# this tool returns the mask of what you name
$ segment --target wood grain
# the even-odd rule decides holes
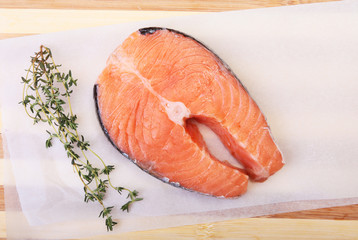
[[[2,144],[3,138],[2,140],[2,135],[0,132],[0,159],[3,159],[4,158],[4,154],[3,143]],[[0,176],[2,176],[2,173],[1,175],[2,172],[0,172]],[[1,126],[1,121],[0,123],[0,128]],[[1,118],[1,114],[0,116]]]
[[[0,211],[5,211],[5,207],[4,194],[4,186],[0,186]]]
[[[33,34],[27,33],[29,34],[19,33],[0,33],[0,40],[5,39],[18,37],[27,36],[33,35],[34,33]],[[1,154],[1,149],[0,152]]]
[[[77,29],[81,28],[94,27],[128,22],[149,20],[156,19],[179,16],[184,16],[196,14],[200,14],[199,12],[177,11],[134,11],[112,10],[67,10],[51,9],[47,10],[43,9],[8,9],[0,8],[0,32],[3,34],[14,34],[19,36],[21,34],[33,34],[54,32]]]
[[[4,211],[0,211],[0,240],[3,238],[6,238],[6,220],[5,213]]]
[[[273,215],[263,216],[265,218],[279,218],[302,219],[316,219],[339,220],[358,220],[358,204],[353,205],[343,206],[317,209],[307,210],[294,212],[282,213]]]
[[[251,239],[272,239],[276,240],[283,239],[335,239],[357,239],[358,233],[358,221],[316,220],[310,220],[302,219],[298,220],[292,219],[266,219],[252,218],[250,219],[242,219],[219,222],[207,224],[202,224],[157,230],[118,234],[114,235],[98,236],[90,238],[86,238],[86,240],[99,240],[130,239],[134,240],[151,239],[161,240],[168,239]]]
[[[272,7],[311,3],[326,2],[335,0],[250,0],[252,1],[244,0],[183,0],[179,1],[167,0],[145,1],[141,0],[124,0],[120,1],[108,0],[55,0],[51,1],[35,0],[0,0],[0,8],[20,8],[43,9],[95,9],[118,10],[146,10],[155,11],[159,10],[170,11],[222,11],[268,7]]]
[[[191,14],[199,12],[233,10],[290,5],[305,3],[327,2],[332,0],[257,0],[250,1],[244,0],[206,0],[195,1],[191,0],[176,1],[162,0],[132,0],[115,1],[111,0],[79,0],[75,1],[45,0],[0,0],[0,39],[23,36],[41,33],[117,23]],[[89,239],[131,239],[237,239],[239,235],[241,239],[358,239],[358,204],[349,206],[326,208],[278,214],[258,218],[242,219],[206,224],[202,224],[172,228],[123,234],[111,237],[107,236],[88,238]],[[4,240],[6,236],[6,229],[3,178],[4,171],[2,141],[0,132],[0,240]]]

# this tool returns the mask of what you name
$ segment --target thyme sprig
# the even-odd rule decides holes
[[[45,143],[46,148],[51,147],[53,139],[56,138],[62,143],[67,154],[67,157],[71,159],[71,163],[80,180],[84,185],[83,189],[85,194],[84,199],[85,202],[98,202],[103,208],[98,217],[105,218],[105,223],[108,231],[112,231],[117,222],[113,220],[111,212],[114,206],[106,207],[103,202],[106,193],[108,188],[112,188],[120,194],[124,191],[128,193],[128,201],[120,209],[128,212],[130,207],[134,202],[141,201],[136,190],[132,191],[124,187],[117,187],[112,184],[110,178],[110,173],[116,168],[112,165],[106,165],[103,159],[90,148],[89,142],[85,140],[84,136],[78,133],[77,115],[73,114],[70,97],[73,92],[73,87],[77,85],[77,79],[73,78],[71,71],[66,74],[59,71],[60,65],[56,65],[52,56],[51,50],[45,46],[41,46],[39,51],[31,58],[31,65],[26,71],[26,77],[21,78],[24,85],[21,104],[23,105],[27,115],[32,119],[34,124],[42,122],[48,124],[51,129],[47,130],[48,138]],[[90,160],[90,156],[95,159],[99,160],[102,168],[95,167]]]

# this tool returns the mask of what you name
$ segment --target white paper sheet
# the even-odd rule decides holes
[[[336,204],[346,204],[358,203],[358,181],[357,177],[358,163],[358,70],[358,6],[352,2],[338,2],[287,7],[230,12],[125,24],[6,40],[0,42],[0,63],[2,128],[7,144],[22,211],[31,225],[38,229],[45,224],[74,226],[84,221],[96,222],[100,207],[95,204],[84,204],[81,184],[77,178],[60,144],[45,150],[45,126],[34,126],[18,103],[21,99],[22,88],[20,80],[29,64],[30,56],[43,44],[51,48],[56,62],[62,64],[62,71],[70,69],[79,82],[72,99],[73,107],[79,118],[80,132],[87,137],[94,149],[110,164],[115,164],[117,169],[113,176],[114,183],[137,189],[145,200],[134,204],[129,214],[119,211],[121,198],[112,192],[107,199],[108,205],[116,204],[117,209],[113,214],[123,221],[116,231],[138,230],[241,217],[253,216],[290,210],[300,210],[306,201],[340,199]],[[218,199],[175,188],[148,175],[118,153],[106,139],[97,121],[92,96],[92,88],[110,53],[133,31],[146,26],[157,26],[173,28],[191,35],[211,48],[232,68],[266,115],[274,136],[283,153],[287,164],[283,169],[263,183],[249,183],[247,194],[237,199]],[[315,202],[314,207],[327,206],[335,201]],[[171,215],[178,215],[181,220],[173,217],[171,221],[162,220]],[[146,224],[138,224],[139,219],[145,219]],[[182,215],[190,214],[192,221]],[[67,237],[73,237],[69,231]]]

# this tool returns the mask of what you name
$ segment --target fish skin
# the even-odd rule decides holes
[[[111,138],[109,133],[102,121],[100,107],[98,101],[98,90],[99,86],[97,83],[94,87],[94,97],[98,119],[105,134],[109,140],[116,149],[127,158],[131,160],[139,167],[143,170],[162,181],[181,188],[192,191],[196,191],[203,194],[212,196],[230,198],[239,196],[245,193],[247,189],[248,174],[253,181],[264,181],[271,175],[277,171],[283,166],[283,162],[281,160],[281,164],[277,164],[274,169],[271,169],[266,173],[261,176],[257,175],[263,168],[256,170],[254,165],[252,169],[245,167],[247,169],[235,169],[240,176],[238,179],[243,183],[239,190],[235,189],[234,193],[229,193],[225,194],[216,192],[212,192],[200,189],[200,187],[192,186],[182,186],[182,184],[191,180],[183,180],[180,185],[180,181],[172,180],[165,176],[152,171],[150,165],[143,164],[138,160],[130,156],[127,152],[120,149]],[[211,53],[227,72],[235,78],[240,85],[250,101],[258,108],[243,85],[225,62],[219,58],[216,54],[202,43],[198,41],[194,38],[188,35],[172,29],[156,27],[151,27],[147,28],[138,29],[139,34],[145,36],[154,34],[158,31],[167,31],[181,35],[194,41]],[[205,119],[205,117],[192,115],[198,121],[204,123],[214,130],[220,131],[221,124],[212,119]],[[237,159],[241,158],[243,153],[239,153],[231,151],[232,153]],[[263,118],[266,123],[266,119],[261,112],[257,119]],[[190,125],[192,130],[190,130],[193,135],[196,131],[195,128]],[[280,154],[282,160],[282,155],[278,148],[274,155]],[[270,131],[267,125],[267,130],[274,144]],[[226,142],[235,141],[231,139],[226,139]],[[208,151],[204,144],[197,144],[204,146],[205,151]],[[196,141],[202,141],[199,136]],[[226,163],[220,163],[225,168]],[[223,141],[223,136],[221,136],[221,137]],[[209,157],[213,158],[215,157],[211,156]]]
[[[104,134],[108,140],[116,150],[120,152],[123,156],[131,161],[138,167],[142,170],[149,174],[157,179],[161,180],[162,182],[167,183],[175,187],[178,187],[189,191],[196,192],[192,190],[181,186],[176,182],[170,182],[167,178],[163,177],[164,178],[159,178],[155,175],[146,169],[137,164],[137,160],[129,157],[128,154],[123,151],[112,141],[106,128],[104,125],[100,116],[100,110],[98,105],[97,96],[97,92],[98,84],[95,84],[93,88],[93,96],[95,105],[96,115],[102,130]],[[203,195],[207,195],[209,194],[205,194]]]

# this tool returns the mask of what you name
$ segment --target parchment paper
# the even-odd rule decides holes
[[[106,232],[100,219],[96,219],[101,208],[95,204],[84,204],[81,184],[74,173],[61,145],[56,143],[52,149],[45,149],[46,127],[34,126],[18,103],[21,99],[22,88],[20,80],[29,64],[30,56],[43,44],[51,48],[56,62],[62,64],[62,71],[70,69],[79,82],[72,99],[73,107],[79,118],[80,132],[87,137],[95,151],[105,159],[107,163],[116,165],[117,170],[113,173],[113,182],[138,190],[145,200],[134,204],[129,214],[118,211],[123,199],[112,192],[105,201],[109,205],[115,204],[117,208],[113,214],[122,220],[116,231],[132,231],[267,214],[318,207],[358,203],[358,126],[358,44],[358,6],[352,1],[230,12],[175,18],[86,29],[6,40],[0,42],[1,107],[3,128],[22,212],[30,225],[23,224],[27,237],[72,238]],[[263,111],[286,161],[286,167],[263,183],[249,183],[247,194],[237,199],[218,199],[172,187],[146,174],[114,149],[105,137],[97,121],[92,96],[92,87],[101,71],[109,54],[133,31],[146,26],[157,26],[173,28],[191,35],[206,44],[228,63]],[[216,146],[216,136],[202,128],[209,145]],[[228,156],[222,148],[210,149],[223,156]],[[43,231],[43,226],[54,231]],[[74,232],[77,226],[83,231]]]

